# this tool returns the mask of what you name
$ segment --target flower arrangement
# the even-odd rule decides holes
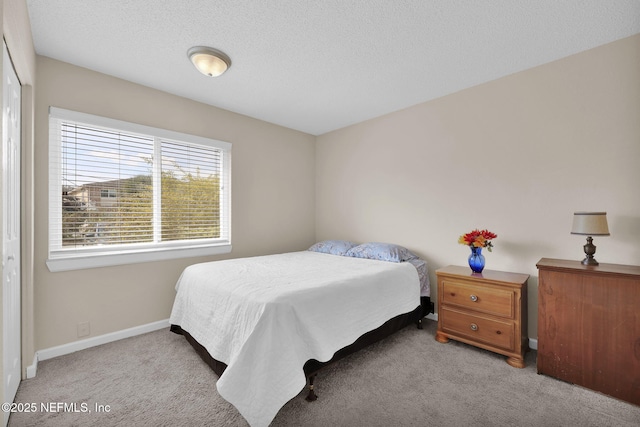
[[[485,229],[481,230],[476,229],[471,232],[460,236],[457,242],[471,247],[476,247],[487,248],[488,251],[491,252],[493,246],[491,240],[497,238],[497,235]]]

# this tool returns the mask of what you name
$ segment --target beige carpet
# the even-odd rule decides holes
[[[276,426],[605,426],[640,426],[640,407],[535,373],[535,350],[527,354],[525,369],[512,368],[498,355],[456,342],[441,344],[434,341],[436,322],[427,321],[423,331],[410,326],[391,337],[329,367],[318,376],[316,389],[320,398],[314,403],[305,402],[303,391],[283,407],[272,424]],[[15,402],[37,405],[36,412],[11,414],[10,426],[247,426],[234,407],[217,395],[215,384],[217,377],[199,358],[183,337],[163,330],[89,349],[39,363],[37,377],[21,383]],[[65,412],[64,403],[71,410],[74,402],[78,412]],[[49,411],[41,411],[41,403],[49,404]],[[103,412],[96,412],[96,405],[102,405]]]

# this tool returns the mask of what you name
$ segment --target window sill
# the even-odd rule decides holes
[[[50,272],[59,272],[103,267],[159,261],[192,257],[206,256],[230,253],[232,248],[231,244],[221,244],[216,245],[189,247],[180,247],[131,251],[122,251],[110,253],[71,255],[61,255],[48,258],[46,264]]]

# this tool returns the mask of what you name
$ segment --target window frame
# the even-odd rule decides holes
[[[228,253],[232,251],[231,238],[231,143],[139,124],[63,109],[51,106],[49,110],[49,198],[48,220],[49,232],[47,267],[52,272],[121,265]],[[220,195],[220,238],[185,240],[143,243],[113,244],[102,246],[90,246],[82,248],[63,248],[61,239],[62,221],[62,187],[61,138],[55,132],[63,121],[80,123],[89,127],[108,129],[147,136],[155,139],[156,153],[163,140],[188,144],[212,147],[222,150],[221,179],[224,185]],[[153,166],[152,180],[157,178],[160,169]],[[154,212],[161,208],[154,203]]]

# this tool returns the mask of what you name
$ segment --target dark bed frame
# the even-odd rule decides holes
[[[434,303],[430,301],[430,297],[421,297],[421,304],[412,311],[392,318],[376,329],[366,333],[358,338],[354,343],[339,350],[335,353],[331,360],[324,362],[320,362],[314,359],[308,360],[305,364],[303,368],[308,381],[309,393],[305,400],[314,401],[318,398],[314,390],[314,380],[320,370],[324,367],[334,362],[339,360],[389,336],[412,323],[415,323],[419,329],[422,329],[422,319],[427,315],[434,312]],[[228,365],[213,358],[203,346],[190,335],[188,331],[183,330],[180,326],[171,324],[169,329],[175,333],[183,335],[192,346],[206,364],[220,377]]]

